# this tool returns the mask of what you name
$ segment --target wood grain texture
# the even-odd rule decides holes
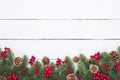
[[[54,19],[59,18],[69,18],[67,19],[73,18],[120,18],[120,16],[118,17],[119,14],[114,14],[113,12],[118,13],[119,11],[119,10],[115,8],[119,7],[119,2],[115,0],[116,1],[110,0],[43,0],[22,0],[18,1],[14,0],[3,0],[5,1],[0,1],[0,18],[50,18]],[[115,16],[117,15],[117,17]]]
[[[79,53],[83,53],[88,57],[92,54],[98,51],[109,51],[113,49],[116,49],[120,44],[120,13],[119,6],[120,8],[120,0],[67,0],[22,0],[18,1],[14,0],[1,0],[0,3],[0,47],[7,47],[5,46],[12,48],[16,55],[19,56],[23,56],[21,55],[26,54],[29,56],[34,55],[39,59],[46,55],[50,57],[51,60],[54,60],[59,57],[62,58],[67,55],[72,56],[78,55]]]
[[[120,22],[120,21],[28,21],[24,20],[26,21],[0,21],[0,27],[1,29],[0,34],[0,38],[4,38],[17,39],[48,39],[50,38],[55,39],[59,39],[63,38],[67,39],[71,38],[72,39],[89,38],[95,39],[110,38],[120,38],[119,34],[120,34],[119,28]]]

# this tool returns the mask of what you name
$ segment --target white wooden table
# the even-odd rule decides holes
[[[0,3],[0,47],[2,48],[6,47],[6,46],[11,48],[15,54],[17,56],[21,56],[25,54],[26,54],[30,57],[31,55],[35,55],[38,59],[41,59],[44,55],[48,56],[52,59],[55,59],[59,57],[62,58],[67,55],[72,56],[78,55],[81,53],[83,53],[88,57],[98,51],[110,51],[117,48],[120,44],[120,9],[119,11],[120,5],[119,6],[120,2],[119,0],[112,1],[114,0],[19,0],[21,1],[15,0],[1,0]],[[114,39],[112,40],[105,40],[107,39]],[[89,39],[87,40],[81,40],[83,39]],[[113,40],[116,39],[118,40]]]

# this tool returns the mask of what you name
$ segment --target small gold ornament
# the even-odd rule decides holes
[[[0,80],[6,80],[8,79],[4,76],[0,76]]]
[[[110,54],[113,60],[118,60],[119,56],[118,52],[113,50],[113,51],[110,52]]]
[[[79,61],[79,57],[75,56],[74,55],[73,60],[74,62],[78,62]]]
[[[20,67],[23,62],[23,59],[21,57],[17,57],[15,58],[13,63],[15,67]]]
[[[72,73],[67,75],[67,80],[77,80],[77,76]]]
[[[93,73],[97,73],[99,69],[97,65],[91,64],[89,68],[90,72]]]
[[[44,65],[48,65],[50,63],[50,59],[46,56],[44,56],[42,60],[42,62]]]

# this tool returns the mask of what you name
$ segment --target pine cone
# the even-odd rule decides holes
[[[42,60],[42,62],[44,65],[48,65],[50,63],[50,59],[46,56],[44,56]]]
[[[23,59],[21,57],[17,57],[15,58],[13,63],[15,67],[20,67],[23,62]]]
[[[79,61],[79,57],[75,56],[74,55],[73,60],[74,62],[78,62]]]
[[[8,79],[4,76],[0,76],[0,80],[6,80]]]
[[[89,68],[90,72],[93,73],[97,73],[99,69],[97,65],[91,64]]]
[[[119,55],[117,51],[111,51],[110,54],[113,60],[117,60],[119,57]]]
[[[77,79],[76,75],[75,75],[71,73],[72,74],[68,74],[67,76],[67,80],[77,80]]]

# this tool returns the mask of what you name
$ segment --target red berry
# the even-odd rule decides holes
[[[66,71],[67,74],[70,74],[71,73],[71,69],[69,67]]]
[[[100,52],[99,52],[95,53],[95,54],[90,56],[91,59],[95,59],[98,63],[99,62],[101,54],[100,56]]]
[[[44,78],[48,78],[52,76],[53,72],[53,67],[52,66],[48,66],[44,68]]]

